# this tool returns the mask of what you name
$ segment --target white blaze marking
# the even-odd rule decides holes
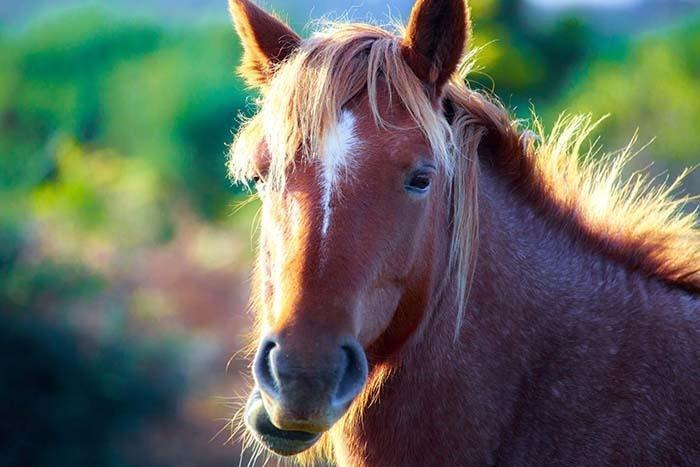
[[[350,111],[342,111],[339,122],[329,130],[324,142],[323,153],[320,158],[321,170],[319,180],[322,190],[323,221],[321,231],[323,238],[327,235],[331,223],[332,211],[331,203],[334,189],[338,181],[341,172],[347,169],[352,161],[352,153],[358,143],[355,133],[355,117]]]

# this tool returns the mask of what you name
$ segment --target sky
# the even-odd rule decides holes
[[[633,5],[639,3],[641,0],[528,0],[529,2],[540,6],[553,7],[558,7],[581,6],[579,5],[588,6],[610,6],[621,7]]]
[[[196,16],[212,15],[216,12],[224,12],[226,0],[0,0],[0,25],[6,21],[16,23],[32,17],[36,11],[46,10],[53,6],[65,7],[86,4],[125,5],[132,11],[167,11],[172,16],[178,16],[192,17],[194,11]],[[299,2],[308,10],[308,5],[324,5],[324,7],[313,9],[325,13],[329,13],[328,8],[331,4],[339,12],[344,12],[353,6],[360,11],[366,11],[373,15],[379,15],[386,14],[389,10],[387,5],[391,5],[392,14],[406,17],[414,0],[304,0]],[[645,0],[525,0],[531,4],[541,7],[557,9],[571,7],[612,7],[617,8],[635,5]],[[263,5],[294,5],[297,0],[255,0]]]

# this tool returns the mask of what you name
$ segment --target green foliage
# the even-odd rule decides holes
[[[650,148],[656,158],[681,164],[697,163],[700,145],[700,89],[697,84],[700,79],[700,15],[687,20],[684,26],[676,29],[646,36],[634,41],[629,48],[621,51],[619,55],[596,61],[583,68],[564,98],[561,106],[575,112],[591,112],[595,115],[611,115],[605,126],[606,143],[614,148],[624,145],[638,128],[642,140],[657,138]]]
[[[163,416],[171,415],[186,387],[178,368],[183,360],[176,348],[157,339],[147,343],[117,319],[109,325],[108,332],[89,335],[74,328],[75,311],[110,287],[104,276],[82,261],[86,247],[133,250],[171,238],[172,218],[177,203],[197,203],[195,192],[184,189],[198,177],[220,178],[216,185],[200,181],[196,184],[219,187],[212,214],[222,213],[228,186],[224,176],[223,144],[230,128],[220,129],[218,152],[195,154],[183,145],[192,139],[186,110],[202,89],[210,93],[230,82],[228,111],[235,116],[236,87],[223,56],[232,51],[233,38],[209,33],[197,51],[186,51],[191,45],[180,34],[154,23],[121,21],[97,11],[83,11],[39,23],[17,37],[0,36],[0,374],[0,465],[65,466],[129,466],[124,445],[138,449],[138,433]],[[204,64],[188,62],[199,54],[209,39],[220,56],[219,81],[208,75],[184,82],[178,70]],[[114,90],[124,96],[141,95],[132,111],[137,117],[149,110],[156,120],[154,126],[119,112],[125,102],[114,98]],[[123,316],[129,303],[117,296],[108,303],[111,319]],[[178,59],[168,68],[150,68],[167,49]],[[180,99],[172,102],[158,90],[179,88]],[[105,148],[121,148],[122,138],[130,143],[128,154]],[[209,115],[200,108],[192,119]],[[213,168],[191,170],[196,163]],[[138,69],[141,77],[123,71]],[[219,125],[233,125],[233,116]],[[143,85],[134,78],[152,81]]]
[[[89,272],[86,268],[79,265],[68,263],[59,263],[48,259],[39,263],[30,265],[19,263],[15,269],[2,278],[5,279],[2,302],[4,313],[24,313],[31,314],[40,309],[49,308],[55,311],[60,308],[62,302],[67,299],[76,300],[82,297],[93,295],[102,285],[101,280]]]
[[[4,376],[0,388],[0,465],[44,467],[119,466],[130,465],[124,454],[124,443],[139,445],[137,435],[150,422],[169,413],[183,390],[182,377],[173,366],[173,359],[163,353],[154,353],[136,343],[126,341],[95,345],[64,326],[25,317],[0,315],[0,373]]]
[[[468,78],[474,85],[494,92],[510,107],[515,109],[521,117],[528,117],[529,104],[534,101],[546,104],[558,93],[575,68],[588,58],[590,49],[597,39],[595,33],[583,22],[573,16],[561,17],[548,26],[534,25],[526,16],[523,2],[519,0],[481,0],[473,4],[474,36],[471,46],[482,49],[477,58],[479,70]]]
[[[177,30],[152,23],[121,20],[101,12],[89,10],[59,17],[36,24],[20,36],[3,40],[0,64],[0,200],[14,206],[23,205],[26,193],[54,177],[58,165],[51,143],[62,134],[78,141],[116,149],[126,156],[139,159],[155,167],[164,183],[175,193],[181,194],[207,217],[216,217],[228,214],[228,200],[234,192],[227,181],[224,166],[225,142],[229,141],[240,109],[244,106],[245,96],[232,70],[239,54],[233,32],[229,25],[219,25],[195,30]],[[4,212],[2,217],[16,217],[17,213]]]
[[[86,238],[103,238],[122,248],[148,245],[170,238],[172,229],[169,206],[172,201],[168,190],[155,167],[142,158],[125,158],[112,151],[107,150],[88,152],[71,140],[64,138],[56,142],[53,158],[57,164],[51,183],[45,183],[35,188],[30,199],[30,209],[36,222],[51,226],[54,233],[61,236],[64,251],[70,242],[75,242],[74,250],[82,249]]]
[[[126,154],[135,154],[148,159],[162,171],[163,175],[191,200],[200,213],[208,217],[217,217],[228,213],[228,201],[232,194],[225,173],[225,143],[230,141],[237,122],[237,116],[245,104],[245,97],[240,87],[241,83],[232,73],[239,54],[229,25],[196,32],[178,38],[155,54],[128,63],[116,70],[104,83],[103,95],[106,96],[103,140]]]
[[[0,75],[0,124],[3,130],[0,136],[0,191],[28,190],[51,174],[54,164],[46,147],[53,135],[63,132],[85,141],[93,140],[99,132],[102,109],[99,84],[119,63],[155,50],[161,34],[156,27],[133,23],[116,23],[106,16],[93,12],[83,12],[36,25],[20,37],[6,40],[0,56],[3,71]]]
[[[74,330],[68,325],[66,312],[79,298],[92,296],[103,287],[102,281],[83,265],[57,262],[47,259],[36,262],[23,261],[26,240],[17,229],[0,228],[0,372],[3,376],[0,386],[0,466],[130,466],[123,444],[138,446],[138,434],[160,418],[172,412],[185,387],[178,365],[179,358],[173,347],[155,342],[147,344],[127,335],[125,327],[113,328],[109,339],[97,340]]]

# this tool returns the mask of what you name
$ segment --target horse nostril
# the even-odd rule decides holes
[[[333,405],[337,407],[343,407],[350,403],[359,393],[363,387],[367,378],[368,372],[368,366],[365,354],[361,346],[356,342],[352,342],[342,346],[341,348],[345,357],[345,365],[335,393],[333,397]]]
[[[270,396],[277,398],[279,393],[279,383],[274,374],[273,365],[271,357],[271,352],[278,345],[271,339],[264,339],[259,348],[254,361],[253,374],[259,388]]]

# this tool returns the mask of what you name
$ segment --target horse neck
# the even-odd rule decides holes
[[[424,330],[404,352],[409,359],[412,353],[426,355],[419,350],[422,346],[441,347],[450,352],[473,352],[475,339],[482,340],[481,336],[489,336],[483,346],[495,349],[504,344],[516,345],[515,334],[522,335],[522,328],[533,329],[543,321],[562,316],[572,309],[588,309],[593,301],[616,303],[620,301],[620,294],[636,295],[642,287],[650,287],[649,280],[628,271],[624,266],[589,247],[575,236],[574,230],[561,228],[549,215],[519,193],[508,180],[494,169],[484,166],[481,171],[479,182],[479,224],[478,251],[471,293],[464,314],[464,320],[457,341],[453,339],[457,317],[455,294],[456,284],[449,282],[447,287],[435,296]]]

